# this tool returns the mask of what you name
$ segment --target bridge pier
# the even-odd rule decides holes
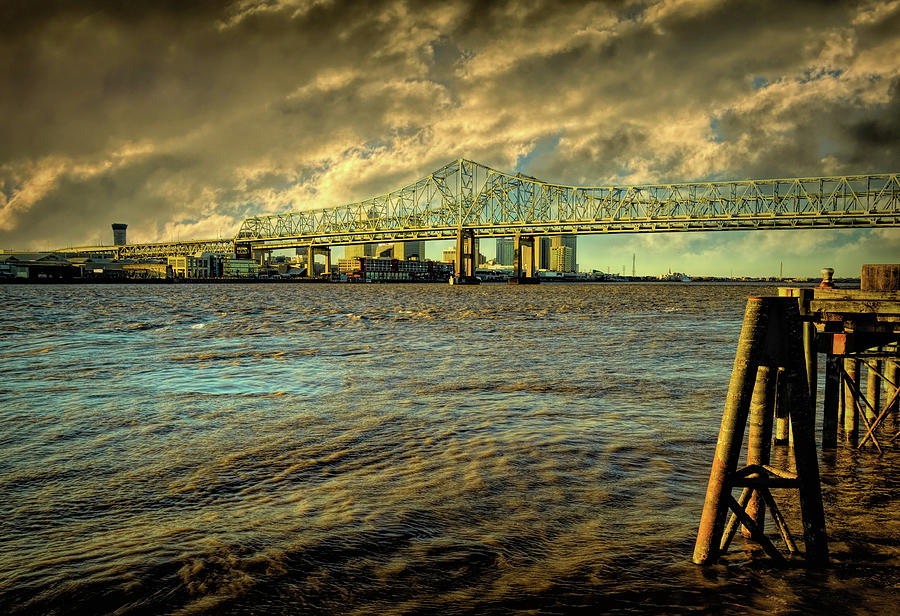
[[[472,285],[481,283],[475,275],[478,256],[475,249],[475,233],[473,229],[460,227],[457,232],[456,257],[454,263],[454,276],[451,280],[451,284],[457,284]]]
[[[270,259],[271,251],[267,250],[257,249],[253,249],[251,253],[251,258],[256,261],[259,267],[262,268],[266,266]]]
[[[307,278],[315,278],[315,257],[317,254],[321,254],[325,256],[325,262],[324,275],[331,275],[331,250],[329,246],[318,246],[311,244],[307,246]]]
[[[536,274],[538,264],[540,240],[534,236],[523,236],[517,233],[514,237],[513,277],[508,280],[509,284],[537,284],[539,281]]]

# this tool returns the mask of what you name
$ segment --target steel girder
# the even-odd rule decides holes
[[[875,227],[900,226],[900,184],[897,173],[806,178],[732,181],[612,187],[578,187],[553,184],[518,174],[508,174],[461,158],[408,186],[367,200],[331,208],[253,217],[245,219],[234,242],[269,248],[288,247],[303,244],[335,244],[453,238],[459,227],[473,228],[478,237],[498,237],[522,233],[540,235],[568,233],[631,233],[728,230]]]
[[[229,239],[225,240],[218,239],[216,240],[197,240],[146,244],[130,244],[119,246],[86,247],[67,249],[63,252],[95,255],[99,256],[112,254],[118,259],[159,259],[171,256],[185,256],[203,253],[230,254],[234,252],[234,240]]]

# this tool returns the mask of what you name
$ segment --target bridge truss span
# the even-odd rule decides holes
[[[509,174],[460,158],[408,186],[367,200],[330,208],[253,217],[245,219],[234,242],[260,248],[274,248],[310,244],[334,245],[371,242],[454,238],[458,228],[471,228],[478,237],[498,237],[519,234],[544,235],[567,233],[629,233],[810,228],[885,227],[900,226],[900,184],[897,173],[842,176],[601,187],[582,187],[553,184],[520,174]]]

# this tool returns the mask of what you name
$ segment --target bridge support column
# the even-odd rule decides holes
[[[475,273],[477,262],[477,256],[475,248],[475,233],[473,229],[465,228],[459,228],[457,232],[456,256],[454,264],[454,276],[451,282],[454,284],[479,284],[480,281],[476,278]]]
[[[509,284],[536,284],[540,281],[536,276],[537,262],[539,239],[532,236],[523,236],[516,233],[514,240],[513,277],[508,280]]]
[[[324,275],[331,275],[331,251],[329,246],[317,246],[311,244],[307,246],[306,256],[307,264],[307,278],[313,278],[316,276],[315,269],[315,256],[321,254],[325,256],[325,260]]]
[[[257,262],[258,266],[262,268],[266,266],[270,259],[271,252],[266,250],[253,250],[251,253],[251,258]]]

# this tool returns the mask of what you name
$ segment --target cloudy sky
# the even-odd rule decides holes
[[[336,205],[363,199],[406,184],[458,157],[564,184],[597,185],[900,171],[900,2],[735,2],[688,0],[584,2],[536,1],[345,2],[324,0],[150,1],[3,0],[0,4],[0,248],[44,249],[111,241],[110,222],[128,222],[129,243],[232,236],[245,216]],[[676,270],[698,274],[775,275],[813,275],[829,264],[841,275],[856,275],[865,262],[900,262],[900,229],[882,230],[672,234],[580,237],[578,255],[582,269],[629,269],[635,253],[639,275]],[[438,256],[443,246],[434,242],[428,256]]]

